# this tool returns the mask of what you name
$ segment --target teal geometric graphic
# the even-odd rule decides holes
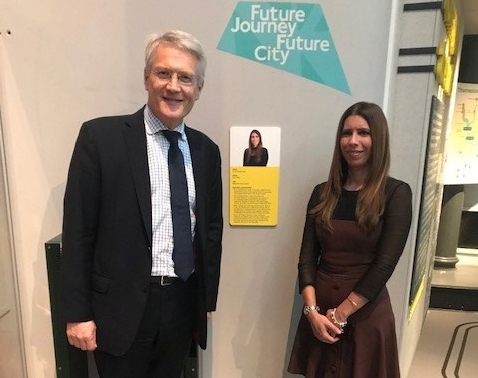
[[[279,69],[325,85],[346,93],[350,95],[350,90],[326,20],[320,5],[307,3],[251,2],[242,1],[238,2],[218,44],[217,49]]]

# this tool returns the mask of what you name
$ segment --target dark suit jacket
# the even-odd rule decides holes
[[[151,271],[152,218],[151,197],[143,108],[134,114],[94,119],[83,124],[72,155],[64,201],[63,239],[61,265],[62,275],[62,312],[65,323],[94,320],[97,326],[97,343],[99,349],[114,355],[122,355],[128,350],[137,331],[145,307]],[[185,127],[191,154],[196,190],[196,229],[195,244],[198,285],[196,317],[197,341],[202,348],[206,347],[207,311],[215,311],[219,283],[223,221],[222,216],[222,198],[221,161],[218,147],[204,133]]]

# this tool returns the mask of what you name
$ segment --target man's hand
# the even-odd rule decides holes
[[[92,319],[91,321],[83,322],[67,323],[66,328],[66,332],[68,340],[70,344],[85,351],[93,351],[97,348],[96,339],[96,324]]]

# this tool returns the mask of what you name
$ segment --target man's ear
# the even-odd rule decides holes
[[[143,76],[145,89],[147,89],[146,83],[149,77],[149,73],[150,74],[148,69],[146,68],[148,67],[145,67],[143,72],[144,78]]]
[[[198,91],[196,96],[195,101],[199,100],[202,90],[204,86],[204,82],[201,86],[198,86]]]

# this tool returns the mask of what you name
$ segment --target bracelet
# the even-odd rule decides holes
[[[304,315],[306,315],[307,316],[310,312],[315,310],[319,312],[320,312],[320,307],[316,305],[310,305],[312,306],[305,305],[303,311]]]
[[[347,321],[346,320],[342,322],[338,322],[335,315],[336,309],[335,307],[331,312],[331,317],[334,324],[338,325],[341,329],[345,327],[347,325]]]
[[[348,297],[345,298],[355,307],[358,307],[357,303],[352,300]]]

